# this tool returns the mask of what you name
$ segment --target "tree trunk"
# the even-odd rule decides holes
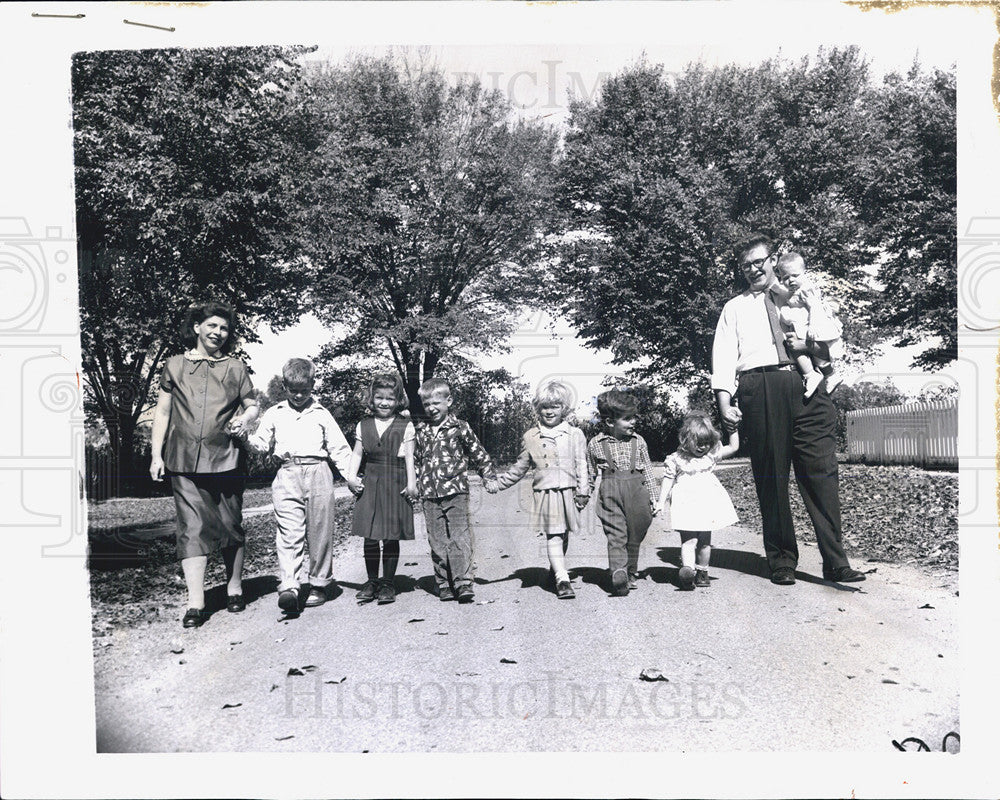
[[[424,417],[423,407],[418,392],[421,382],[420,351],[405,351],[405,365],[404,384],[408,399],[411,414],[415,420]]]
[[[109,474],[102,477],[107,487],[108,496],[113,497],[125,496],[142,483],[135,474],[136,464],[133,447],[136,424],[130,413],[119,412],[110,414],[104,417],[109,435],[112,460],[109,466]]]

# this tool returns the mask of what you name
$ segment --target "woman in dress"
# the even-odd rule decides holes
[[[221,551],[227,573],[228,611],[237,613],[246,607],[241,588],[245,539],[242,523],[242,504],[244,477],[238,466],[239,452],[233,437],[240,435],[257,416],[258,407],[244,362],[230,355],[233,346],[236,320],[233,310],[223,303],[209,302],[191,307],[183,333],[192,346],[185,353],[170,357],[162,370],[152,429],[152,459],[149,473],[155,482],[169,474],[177,511],[177,549],[187,589],[188,608],[183,618],[184,628],[199,627],[206,619],[204,585],[208,554]]]

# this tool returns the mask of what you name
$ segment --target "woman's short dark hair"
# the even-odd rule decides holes
[[[229,304],[213,301],[207,301],[189,306],[181,333],[185,347],[192,348],[197,344],[197,337],[194,333],[193,327],[216,315],[226,320],[229,326],[229,335],[220,349],[221,353],[228,354],[236,344],[236,336],[237,318],[234,310]]]

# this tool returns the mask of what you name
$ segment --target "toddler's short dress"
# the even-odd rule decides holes
[[[722,445],[718,445],[702,457],[693,457],[679,450],[667,457],[664,463],[666,475],[672,471],[675,477],[670,506],[671,526],[674,530],[695,531],[712,531],[734,524],[738,521],[735,509],[727,492],[713,472]]]

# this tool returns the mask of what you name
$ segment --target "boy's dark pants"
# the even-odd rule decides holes
[[[456,588],[462,585],[471,585],[473,581],[473,541],[469,518],[469,494],[463,493],[440,498],[423,499],[423,508],[436,580],[439,588],[447,586],[449,581],[449,572]]]
[[[637,573],[638,555],[640,546],[645,537],[652,520],[649,494],[640,471],[608,470],[603,475],[599,491],[597,514],[602,524],[608,543],[609,570],[612,574],[619,569],[625,569],[630,575]]]
[[[813,523],[824,567],[831,570],[849,563],[842,547],[838,467],[836,456],[836,410],[823,384],[809,399],[803,397],[801,376],[793,369],[767,372],[747,372],[740,375],[737,399],[743,416],[740,431],[749,451],[762,518],[764,548],[771,571],[783,567],[795,568],[799,559],[789,498],[789,468],[793,465],[802,498]]]

